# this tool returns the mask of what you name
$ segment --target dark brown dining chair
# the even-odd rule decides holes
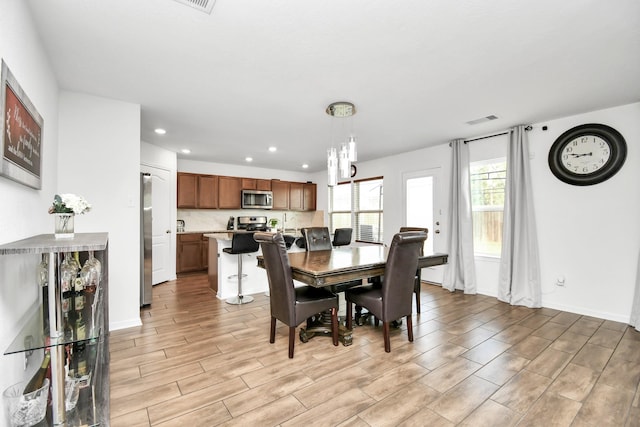
[[[352,228],[336,228],[334,234],[333,241],[332,243],[334,247],[350,245],[352,237]]]
[[[295,331],[296,327],[313,315],[327,310],[331,312],[332,337],[334,346],[338,346],[338,320],[337,316],[338,304],[338,296],[326,289],[308,286],[294,287],[292,273],[283,237],[280,233],[275,234],[260,232],[254,234],[255,240],[261,245],[263,257],[269,283],[271,320],[270,333],[270,343],[275,343],[276,320],[280,320],[289,327],[289,358],[293,358],[294,354]]]
[[[418,268],[416,271],[414,289],[416,304],[416,310],[419,315],[421,312],[421,302],[420,298],[421,286],[421,273],[422,269]],[[399,232],[418,231],[423,231],[428,234],[428,228],[414,227],[401,227]],[[421,248],[420,255],[424,255],[424,244]]]
[[[391,322],[406,316],[408,338],[411,343],[413,339],[412,314],[412,297],[414,286],[415,272],[417,268],[420,249],[427,237],[427,233],[420,231],[399,233],[394,236],[389,250],[381,286],[368,286],[350,289],[345,292],[345,297],[347,302],[346,323],[347,329],[351,329],[353,320],[353,304],[367,308],[376,318],[382,321],[385,352],[390,352],[390,333],[389,326]]]
[[[331,238],[328,227],[308,227],[300,229],[305,238],[306,246],[306,251],[332,250],[332,243]]]

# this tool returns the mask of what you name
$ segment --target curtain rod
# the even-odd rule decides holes
[[[510,134],[511,130],[505,130],[507,131],[502,131],[497,133],[479,137],[476,138],[466,139],[462,142],[466,143],[486,139],[498,136]],[[530,125],[529,125],[525,127],[525,131],[529,131],[533,129],[534,128]]]

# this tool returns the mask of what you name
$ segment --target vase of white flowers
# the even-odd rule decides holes
[[[61,194],[59,195],[55,195],[53,204],[48,211],[49,213],[54,215],[55,225],[54,229],[56,238],[74,238],[74,216],[76,215],[83,214],[91,209],[91,206],[83,197],[72,194]]]

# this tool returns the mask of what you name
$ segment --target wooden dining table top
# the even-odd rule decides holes
[[[316,287],[326,287],[356,280],[379,276],[384,274],[388,250],[385,246],[378,245],[369,245],[354,247],[339,247],[332,250],[288,253],[293,278],[308,285]],[[448,260],[448,254],[440,253],[424,254],[419,258],[418,267],[422,268],[445,264]],[[264,268],[264,261],[262,256],[258,256],[258,266]]]

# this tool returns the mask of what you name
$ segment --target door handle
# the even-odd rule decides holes
[[[440,230],[438,229],[436,229],[435,232],[435,234],[440,234]]]
[[[170,230],[166,230],[166,233],[169,234],[172,232]]]

